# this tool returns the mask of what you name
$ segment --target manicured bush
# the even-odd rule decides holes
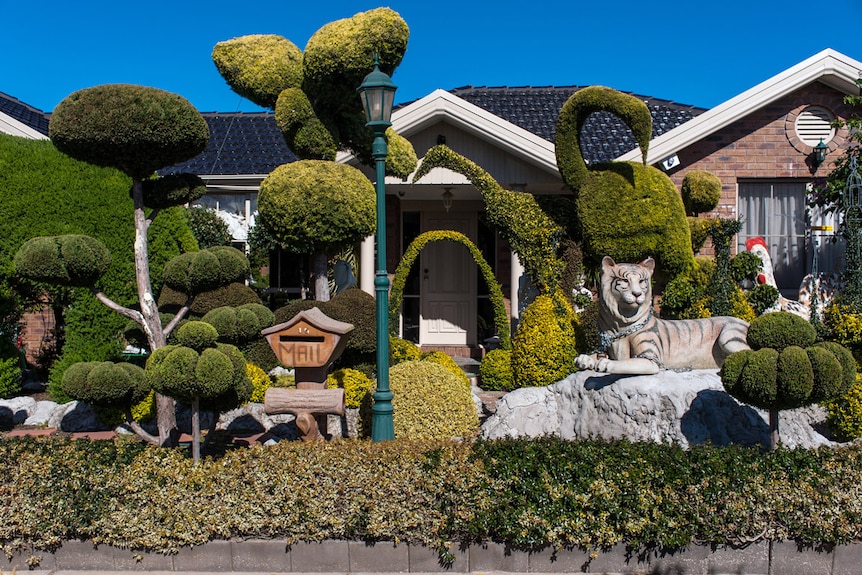
[[[190,315],[199,318],[215,308],[226,306],[237,307],[250,303],[261,304],[261,299],[253,289],[240,282],[232,282],[225,286],[203,292],[194,297],[190,311]],[[174,313],[187,301],[188,296],[181,292],[166,286],[160,292],[159,301],[159,310]]]
[[[569,304],[561,294],[555,294],[554,296],[540,295],[524,310],[519,327],[513,339],[512,352],[512,364],[513,388],[545,386],[565,378],[575,370],[576,340],[574,323],[577,319]]]
[[[246,375],[252,386],[252,391],[249,402],[262,403],[264,402],[266,390],[273,385],[273,378],[265,371],[253,363],[246,363]]]
[[[390,335],[389,339],[390,345],[390,361],[391,367],[405,361],[419,360],[422,354],[421,348],[420,348],[412,342],[399,338]]]
[[[762,315],[771,309],[775,307],[780,295],[779,289],[767,284],[758,284],[745,293],[745,297],[757,316]]]
[[[436,363],[444,367],[453,374],[469,388],[470,386],[470,379],[464,371],[452,357],[441,351],[437,350],[431,350],[433,351],[423,352],[419,359],[423,361],[428,361]]]
[[[71,398],[96,406],[112,407],[119,406],[129,407],[142,401],[149,395],[150,389],[142,368],[129,363],[97,362],[81,362],[72,365],[65,371],[62,382],[63,392]]]
[[[748,342],[752,349],[772,348],[780,352],[788,346],[809,347],[815,343],[817,335],[812,325],[804,319],[788,312],[776,312],[763,315],[751,322],[748,333]]]
[[[490,350],[482,359],[480,365],[480,388],[487,391],[507,391],[513,388],[513,378],[511,360],[511,350],[498,349]]]
[[[470,389],[455,375],[441,365],[428,361],[415,360],[399,363],[390,369],[390,388],[394,396],[392,400],[395,438],[423,439],[471,438],[477,433],[479,424],[477,411]]]
[[[713,173],[702,170],[690,170],[685,174],[681,187],[681,195],[687,214],[694,215],[714,210],[718,204],[721,194],[721,180]]]
[[[327,376],[327,387],[332,389],[339,388],[344,389],[345,393],[345,406],[348,408],[359,408],[368,395],[373,384],[372,380],[366,375],[360,371],[349,368],[344,368],[335,371]]]
[[[64,236],[36,237],[24,243],[15,255],[14,264],[18,274],[33,281],[52,283],[74,287],[92,287],[108,269],[111,262],[111,256],[104,244],[93,238],[81,235],[62,235]]]
[[[198,175],[187,173],[178,173],[164,176],[154,179],[147,179],[142,182],[144,203],[147,208],[156,209],[164,209],[174,206],[180,206],[188,204],[204,196],[206,192],[206,183]]]

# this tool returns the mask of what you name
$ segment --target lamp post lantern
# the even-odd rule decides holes
[[[373,130],[372,157],[375,163],[376,177],[376,205],[377,227],[376,235],[377,251],[375,279],[376,313],[376,348],[377,388],[373,395],[374,403],[372,410],[372,441],[381,441],[394,439],[393,410],[391,401],[393,396],[389,387],[389,347],[388,304],[390,283],[386,267],[386,217],[385,194],[385,161],[388,154],[385,132],[391,124],[390,118],[394,100],[395,86],[388,75],[379,70],[378,56],[374,55],[374,70],[366,76],[357,90],[361,98],[367,121],[366,126]]]

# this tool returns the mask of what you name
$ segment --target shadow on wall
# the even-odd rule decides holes
[[[680,428],[691,446],[707,442],[717,446],[726,446],[732,444],[749,445],[761,445],[766,449],[771,444],[769,427],[757,410],[747,405],[741,405],[726,392],[715,390],[703,390],[698,393],[681,419]]]

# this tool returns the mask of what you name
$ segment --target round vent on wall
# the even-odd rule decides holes
[[[821,140],[826,144],[835,136],[835,128],[831,127],[831,123],[835,118],[834,114],[826,108],[818,106],[809,106],[800,112],[795,123],[795,130],[798,137],[802,143],[812,147],[818,145]]]

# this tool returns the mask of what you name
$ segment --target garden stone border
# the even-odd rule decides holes
[[[422,546],[402,543],[329,540],[288,545],[284,541],[251,539],[214,541],[197,547],[183,547],[174,555],[127,550],[83,541],[68,541],[53,552],[19,552],[7,560],[0,559],[0,572],[18,571],[44,575],[78,572],[209,573],[472,573],[505,572],[509,573],[654,574],[683,573],[694,575],[855,575],[862,560],[862,542],[822,550],[801,548],[794,543],[762,541],[743,547],[696,545],[672,554],[639,556],[631,554],[623,545],[616,546],[591,559],[586,551],[574,550],[525,552],[513,550],[504,544],[492,543],[449,546],[455,560],[450,567],[440,566],[436,551]],[[28,565],[32,557],[39,558],[38,564]]]

